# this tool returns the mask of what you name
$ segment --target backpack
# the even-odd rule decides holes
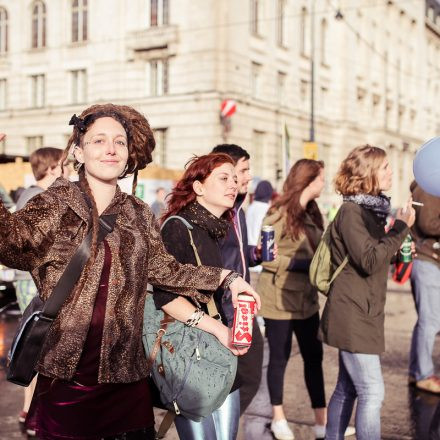
[[[229,349],[222,345],[216,337],[195,327],[188,327],[182,322],[175,320],[161,310],[157,310],[154,303],[153,295],[149,294],[146,299],[144,311],[143,332],[143,342],[145,351],[150,364],[150,374],[159,391],[162,404],[169,410],[165,429],[165,433],[176,415],[181,414],[191,420],[198,421],[209,415],[223,404],[231,389],[236,376],[237,364],[237,358]],[[198,265],[202,265],[191,235],[192,225],[180,216],[170,216],[167,221],[175,217],[183,222],[187,228]],[[208,302],[208,311],[210,316],[219,316],[213,298]],[[161,426],[160,435],[165,434]]]
[[[312,285],[324,295],[328,296],[331,284],[343,269],[348,261],[348,254],[344,259],[340,265],[333,272],[333,266],[331,260],[331,241],[330,230],[332,223],[330,223],[327,228],[322,237],[315,252],[309,268],[309,278]]]

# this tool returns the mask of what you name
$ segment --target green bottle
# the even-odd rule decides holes
[[[401,262],[408,263],[412,261],[412,248],[411,250],[412,239],[410,234],[408,234],[405,238],[399,252],[399,261]]]

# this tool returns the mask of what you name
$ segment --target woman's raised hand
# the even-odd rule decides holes
[[[4,133],[0,133],[0,143],[6,136],[6,134]]]
[[[254,297],[257,307],[258,311],[261,307],[261,302],[260,297],[257,292],[253,289],[251,285],[245,281],[242,277],[238,277],[230,284],[229,288],[232,294],[232,302],[235,309],[238,304],[238,295],[241,293],[245,293]]]
[[[413,225],[415,221],[415,211],[412,205],[412,198],[411,196],[408,200],[407,204],[403,208],[399,209],[396,216],[396,220],[400,220],[406,223],[409,227],[413,226]]]

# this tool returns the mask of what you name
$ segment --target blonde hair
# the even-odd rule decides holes
[[[353,149],[343,161],[334,180],[336,192],[342,195],[355,195],[361,193],[375,195],[380,194],[380,189],[377,175],[378,171],[386,157],[386,153],[382,148],[371,146],[367,144]]]

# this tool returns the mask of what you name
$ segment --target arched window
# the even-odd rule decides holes
[[[46,6],[44,2],[40,0],[34,2],[32,10],[32,48],[38,48],[45,47],[46,43]]]
[[[327,41],[328,31],[327,33],[328,25],[327,21],[324,17],[321,21],[321,41],[320,52],[321,64],[326,64],[326,55]]]
[[[5,54],[8,50],[8,14],[6,9],[2,8],[0,8],[0,54]]]
[[[307,27],[307,14],[308,16],[307,10],[304,6],[301,10],[300,19],[300,50],[301,54],[305,54],[306,52]]]
[[[88,35],[87,18],[88,14],[87,7],[87,0],[73,0],[72,3],[72,42],[76,42],[83,41],[87,40]]]

